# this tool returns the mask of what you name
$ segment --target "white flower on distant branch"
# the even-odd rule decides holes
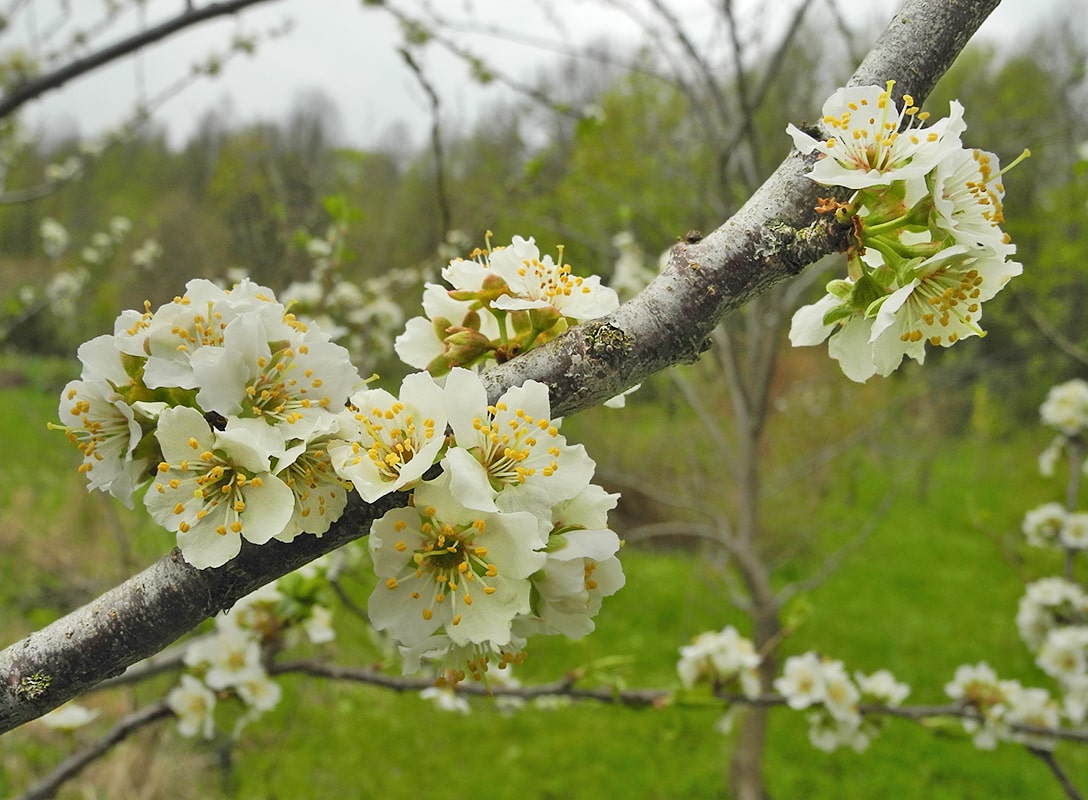
[[[1057,429],[1067,436],[1076,436],[1088,428],[1088,382],[1080,379],[1074,379],[1052,387],[1040,408],[1040,415],[1043,424]]]
[[[1061,723],[1061,709],[1045,689],[1021,687],[1018,682],[1005,682],[1007,709],[1004,714],[1004,723],[1010,727],[1009,740],[1021,743],[1032,748],[1051,750],[1057,745],[1054,737],[1017,729],[1018,726],[1046,729],[1058,729]]]
[[[825,659],[822,663],[823,705],[832,717],[844,724],[856,727],[861,724],[857,706],[860,694],[841,661]]]
[[[321,644],[333,641],[336,637],[336,632],[332,625],[332,611],[324,605],[313,605],[310,609],[309,615],[302,621],[303,629],[309,641],[313,644]]]
[[[961,666],[957,669],[954,680],[945,687],[946,694],[956,700],[960,700],[978,710],[983,716],[983,724],[974,719],[963,719],[963,728],[972,735],[973,742],[978,749],[994,749],[1000,736],[1003,732],[999,727],[1001,715],[1006,708],[1003,704],[1005,693],[995,673],[985,663],[980,663],[977,667]]]
[[[203,669],[203,680],[208,687],[217,690],[235,687],[242,680],[246,679],[254,669],[262,670],[260,645],[253,632],[234,627],[221,627],[216,634],[199,639],[190,644],[183,658],[187,667]]]
[[[1088,672],[1088,628],[1084,625],[1074,625],[1050,629],[1036,656],[1036,664],[1045,672],[1063,683]]]
[[[855,679],[858,687],[865,700],[877,702],[890,707],[898,707],[910,693],[910,688],[907,684],[897,681],[892,673],[884,668],[869,675],[859,672],[855,672]]]
[[[242,700],[255,712],[264,712],[270,710],[276,706],[281,698],[282,692],[280,685],[267,674],[264,669],[258,666],[234,676],[231,686]]]
[[[469,714],[471,710],[468,700],[464,696],[457,694],[452,688],[432,686],[420,691],[420,698],[432,701],[437,709],[444,712],[464,714]]]
[[[1055,544],[1065,524],[1068,513],[1063,504],[1056,502],[1048,502],[1026,512],[1022,524],[1021,529],[1029,545],[1038,547],[1049,546]]]
[[[199,735],[206,739],[212,739],[215,730],[214,713],[216,701],[215,695],[199,680],[190,674],[181,675],[181,685],[170,691],[165,701],[178,719],[178,730],[184,737],[193,737]]]
[[[809,652],[799,656],[792,656],[786,660],[783,670],[783,675],[774,681],[774,689],[784,697],[791,708],[798,710],[824,702],[826,696],[823,667],[820,657],[815,652]]]
[[[1063,626],[1084,624],[1088,618],[1088,595],[1076,584],[1059,577],[1049,577],[1027,584],[1025,595],[1021,598],[1016,619],[1021,636],[1030,649],[1035,650],[1041,646],[1050,630]]]
[[[681,647],[677,669],[682,685],[689,689],[702,680],[717,685],[755,671],[762,661],[751,640],[741,636],[733,626],[727,626],[720,631],[706,631],[696,636],[692,643]],[[758,677],[753,683],[750,679],[742,682],[742,687],[746,696],[757,696],[759,692]]]
[[[1059,534],[1059,540],[1064,547],[1073,550],[1083,550],[1088,549],[1088,512],[1076,512],[1067,514]]]
[[[71,732],[90,723],[99,716],[99,712],[74,702],[69,702],[54,709],[38,719],[40,723],[52,729],[67,732]]]

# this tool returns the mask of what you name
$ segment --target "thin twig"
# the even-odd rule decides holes
[[[120,720],[101,738],[71,755],[46,776],[38,781],[25,792],[11,800],[43,800],[54,796],[63,783],[76,777],[86,766],[105,755],[108,751],[141,728],[173,714],[165,702],[159,702],[140,709],[127,715]]]
[[[525,699],[560,696],[578,700],[591,700],[603,703],[635,707],[658,706],[669,697],[670,692],[662,689],[639,689],[619,690],[607,687],[589,689],[576,687],[574,676],[551,683],[521,687],[466,682],[450,687],[456,693],[470,696],[517,697]],[[414,678],[390,676],[373,669],[334,665],[316,661],[306,660],[277,664],[269,670],[271,674],[301,673],[309,676],[362,683],[389,689],[398,693],[415,692],[435,686],[434,678]]]
[[[1022,291],[1013,291],[1013,296],[1026,317],[1038,330],[1042,335],[1068,356],[1084,365],[1088,365],[1088,351],[1076,344],[1047,319]]]
[[[440,97],[434,86],[427,77],[421,67],[406,47],[401,47],[398,52],[428,97],[431,111],[431,121],[430,142],[435,165],[435,187],[441,223],[441,232],[440,241],[445,241],[452,227],[452,217],[445,177],[445,161],[441,133]]]
[[[0,99],[0,119],[11,115],[26,103],[79,77],[135,52],[144,47],[169,37],[185,29],[205,21],[223,16],[232,15],[250,6],[271,0],[225,0],[198,8],[191,8],[160,24],[128,37],[113,45],[105,47],[86,57],[74,60],[50,72],[16,85]]]
[[[1046,749],[1029,747],[1028,752],[1037,757],[1049,768],[1056,779],[1058,781],[1069,800],[1083,800],[1083,797],[1072,783],[1069,777],[1058,762],[1053,752]]]
[[[785,604],[798,593],[811,592],[826,582],[839,568],[847,557],[859,551],[877,529],[878,524],[884,517],[898,493],[899,486],[894,486],[886,492],[880,503],[857,532],[848,541],[825,558],[817,571],[803,580],[788,584],[782,587],[777,596],[780,607]]]

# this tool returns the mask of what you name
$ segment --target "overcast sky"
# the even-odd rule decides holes
[[[383,11],[364,9],[360,0],[279,0],[258,6],[237,18],[212,21],[87,78],[81,78],[28,107],[24,118],[40,135],[73,131],[92,136],[120,122],[131,110],[141,84],[151,96],[212,52],[221,52],[235,31],[258,34],[291,19],[295,27],[290,34],[262,45],[256,55],[233,60],[219,79],[199,81],[155,113],[175,144],[185,141],[198,119],[210,109],[226,107],[237,122],[282,118],[300,94],[318,87],[339,106],[344,140],[355,145],[368,145],[388,135],[395,121],[406,121],[418,144],[429,122],[425,95],[396,52],[399,36],[396,23]],[[527,78],[560,56],[548,48],[501,40],[485,32],[486,25],[498,25],[562,46],[564,42],[579,44],[605,35],[632,44],[642,38],[630,16],[603,7],[597,0],[442,0],[436,5],[449,15],[479,21],[476,29],[457,33],[458,41],[489,62]],[[428,56],[426,71],[442,93],[445,119],[466,126],[503,90],[476,85],[456,59],[435,52]],[[1006,39],[1034,25],[1071,0],[1005,0],[979,34]],[[883,27],[899,3],[894,0],[838,0],[858,28]],[[740,1],[740,18],[751,20],[750,36],[758,36],[773,21],[759,15],[773,8],[787,15],[799,0]],[[707,0],[669,0],[695,37],[713,33],[704,23],[711,5]],[[24,15],[0,43],[7,48],[34,30],[47,29],[51,18],[48,0],[39,1],[34,16]],[[147,23],[178,12],[185,0],[148,0]],[[110,43],[139,24],[133,15],[119,21],[100,42]],[[73,6],[93,19],[102,3],[85,0]],[[644,6],[637,0],[625,0],[630,9]]]

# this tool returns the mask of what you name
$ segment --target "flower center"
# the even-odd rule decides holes
[[[486,531],[485,521],[479,518],[468,525],[452,525],[434,520],[435,510],[429,507],[421,511],[425,521],[420,525],[421,543],[411,557],[414,564],[414,578],[432,586],[430,593],[417,590],[411,593],[412,599],[425,601],[421,613],[425,620],[430,620],[448,601],[453,625],[461,623],[461,606],[472,606],[475,596],[495,594],[496,589],[490,581],[499,575],[499,569],[488,557],[487,548],[476,544],[475,539]],[[393,547],[400,552],[407,551],[409,545],[403,540],[398,540]],[[400,582],[394,577],[385,582],[389,589],[397,588]]]
[[[547,419],[537,419],[520,408],[511,413],[506,405],[500,402],[497,406],[488,406],[488,419],[474,418],[473,423],[481,438],[478,456],[488,473],[489,479],[498,490],[502,485],[524,483],[528,477],[539,474],[550,477],[558,468],[559,448],[551,441],[558,437],[558,429]],[[537,455],[539,447],[544,450],[543,459]]]
[[[910,302],[914,310],[911,320],[919,319],[927,326],[938,325],[944,329],[952,324],[953,317],[961,326],[973,327],[972,316],[978,311],[980,291],[984,278],[975,268],[958,274],[949,268],[945,267],[922,279],[912,294]],[[902,341],[920,341],[923,335],[919,327],[913,327],[899,336]],[[935,333],[929,337],[929,342],[935,346],[942,344],[943,336]],[[947,335],[950,342],[958,340],[960,333],[953,331]]]
[[[389,409],[372,408],[368,417],[357,413],[356,418],[361,422],[372,442],[367,451],[369,457],[384,479],[395,480],[400,472],[435,435],[435,420],[427,418],[418,423],[413,413],[397,400]]]
[[[321,393],[323,382],[321,378],[315,377],[312,369],[302,369],[296,361],[296,356],[308,354],[308,348],[304,343],[296,350],[287,346],[277,350],[268,358],[262,357],[257,361],[261,372],[246,388],[250,410],[257,416],[271,416],[289,423],[294,423],[304,418],[303,410],[318,406],[326,409],[332,404],[328,395]]]

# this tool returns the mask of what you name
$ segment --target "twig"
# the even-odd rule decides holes
[[[1071,800],[1083,800],[1083,797],[1072,783],[1068,776],[1057,761],[1053,752],[1049,750],[1038,748],[1028,748],[1029,752],[1043,761],[1051,771],[1061,786],[1067,797]]]
[[[440,97],[433,85],[424,73],[421,67],[405,46],[398,50],[402,58],[428,97],[431,111],[431,123],[430,142],[435,165],[435,186],[441,222],[441,232],[440,241],[445,241],[452,227],[452,218],[445,176],[445,161],[441,133]]]
[[[590,700],[603,703],[635,707],[658,706],[669,697],[670,691],[659,689],[639,689],[619,690],[606,687],[602,688],[586,689],[576,687],[574,676],[553,683],[518,687],[464,682],[449,688],[459,694],[474,696],[516,697],[530,699],[542,697],[561,696],[577,700]],[[334,665],[316,661],[305,660],[277,664],[270,669],[271,674],[299,673],[314,677],[363,683],[388,689],[400,693],[420,691],[435,686],[435,680],[430,678],[411,678],[386,675],[374,669]]]
[[[271,0],[225,0],[198,8],[191,8],[160,24],[142,31],[83,58],[77,59],[48,73],[16,85],[0,99],[0,119],[11,115],[26,103],[83,75],[199,23],[222,16],[232,15],[250,6]]]
[[[53,797],[62,784],[78,775],[87,765],[106,754],[112,748],[141,728],[173,714],[164,701],[145,707],[129,714],[121,719],[101,738],[68,757],[46,776],[38,781],[25,792],[11,800],[42,800]]]
[[[826,582],[841,565],[846,558],[861,549],[875,531],[879,522],[883,519],[898,492],[898,486],[894,486],[886,492],[880,503],[852,538],[825,558],[817,571],[803,580],[787,584],[777,594],[779,607],[784,605],[794,596],[800,592],[810,592]]]
[[[1045,338],[1052,342],[1055,346],[1068,356],[1084,365],[1088,365],[1088,351],[1076,344],[1048,320],[1028,298],[1023,291],[1014,291],[1013,296],[1026,316]]]

